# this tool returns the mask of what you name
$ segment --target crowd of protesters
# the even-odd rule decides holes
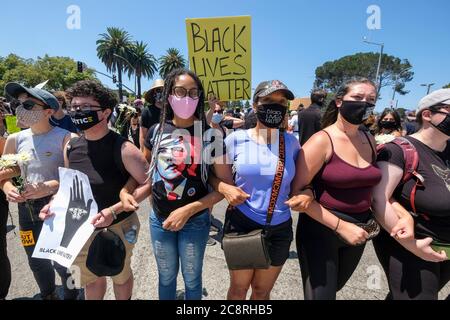
[[[190,71],[177,68],[164,79],[157,79],[143,97],[127,105],[120,105],[113,93],[98,82],[87,80],[77,82],[65,92],[49,92],[43,89],[28,88],[18,83],[8,83],[5,88],[6,99],[1,99],[0,144],[2,154],[30,153],[34,156],[28,167],[25,187],[20,191],[14,179],[22,173],[19,167],[0,170],[0,255],[0,299],[6,298],[11,280],[11,265],[7,255],[6,230],[9,203],[18,205],[20,233],[33,241],[22,241],[30,268],[44,300],[59,299],[55,292],[55,269],[66,285],[71,274],[67,269],[49,260],[34,258],[32,254],[45,220],[52,216],[50,205],[59,187],[58,167],[67,167],[87,174],[99,212],[91,221],[96,229],[75,260],[86,299],[102,299],[106,291],[106,275],[111,275],[116,299],[131,299],[134,285],[131,258],[140,229],[137,211],[140,202],[150,198],[151,204],[149,215],[151,243],[157,264],[159,299],[175,300],[178,274],[180,267],[184,282],[186,300],[197,300],[202,298],[202,270],[206,246],[211,243],[211,212],[215,204],[224,199],[229,203],[223,232],[245,234],[264,228],[271,265],[265,268],[230,269],[229,299],[245,299],[251,289],[251,299],[267,300],[289,255],[290,244],[295,237],[305,299],[336,300],[336,294],[347,282],[360,262],[366,243],[373,238],[377,256],[388,278],[390,299],[437,299],[439,291],[450,281],[450,224],[450,89],[437,90],[420,100],[415,111],[407,112],[403,120],[396,110],[387,108],[378,116],[374,115],[378,87],[368,79],[357,78],[344,82],[329,101],[325,90],[314,90],[311,95],[311,105],[289,110],[290,101],[294,99],[292,91],[279,80],[262,81],[256,88],[250,108],[227,109],[224,102],[211,95],[207,97],[198,76]],[[124,243],[123,267],[118,269],[112,264],[106,273],[98,270],[89,257],[93,250],[102,250],[101,238],[105,227]],[[9,133],[4,118],[7,114],[16,116],[19,132]],[[63,299],[79,299],[79,289],[65,286]],[[291,217],[300,214],[294,237]]]

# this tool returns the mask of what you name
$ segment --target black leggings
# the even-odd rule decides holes
[[[44,298],[54,293],[56,288],[55,281],[55,269],[60,276],[64,290],[64,299],[76,299],[79,291],[78,289],[70,289],[67,284],[72,283],[68,269],[50,260],[45,259],[33,258],[32,255],[43,225],[43,221],[39,220],[38,213],[43,206],[48,203],[49,199],[40,199],[33,202],[30,206],[32,210],[30,211],[25,203],[19,203],[18,206],[20,231],[24,248],[28,258],[28,263],[40,290],[41,297]]]
[[[377,256],[387,276],[390,292],[390,297],[395,300],[437,300],[439,291],[450,281],[450,260],[438,263],[428,262],[414,255],[403,247],[385,231],[382,231],[378,237],[374,239],[374,245]]]
[[[8,294],[9,289],[11,281],[11,267],[10,262],[7,255],[7,243],[6,236],[7,230],[8,208],[8,203],[4,199],[4,195],[2,191],[0,191],[0,300],[5,299]]]
[[[303,213],[300,215],[297,227],[296,242],[302,277],[305,300],[335,300],[337,291],[341,289],[351,277],[361,258],[366,245],[356,246],[350,246],[346,244],[336,236],[332,230],[311,218],[307,214]]]

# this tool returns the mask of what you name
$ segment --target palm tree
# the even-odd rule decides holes
[[[131,44],[131,37],[129,33],[123,29],[112,27],[107,27],[107,33],[100,34],[100,39],[96,41],[97,47],[97,56],[105,65],[108,71],[117,72],[118,73],[119,91],[119,99],[122,100],[122,74],[124,62],[123,59],[129,56]]]
[[[159,58],[159,74],[160,74],[162,78],[164,78],[173,70],[179,68],[185,68],[186,66],[186,61],[177,48],[169,48],[166,54]]]
[[[152,78],[157,70],[157,61],[154,56],[147,51],[147,45],[142,42],[138,42],[136,41],[131,47],[128,60],[131,65],[125,65],[125,69],[128,73],[128,78],[135,74],[137,81],[137,97],[141,99],[141,78],[144,77],[148,78]]]

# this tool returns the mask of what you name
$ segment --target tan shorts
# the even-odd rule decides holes
[[[132,275],[131,264],[131,260],[134,244],[130,243],[125,239],[124,234],[131,229],[133,225],[137,225],[137,230],[136,237],[138,237],[140,228],[140,223],[137,214],[134,213],[124,220],[107,228],[119,236],[122,240],[125,246],[126,252],[124,267],[121,273],[111,278],[114,284],[121,285],[127,282]],[[90,271],[86,266],[87,257],[89,248],[94,238],[101,231],[95,231],[81,250],[73,263],[74,269],[72,269],[74,272],[75,283],[81,285],[79,286],[84,287],[88,284],[93,282],[99,278],[99,277]],[[78,283],[77,275],[81,275]]]

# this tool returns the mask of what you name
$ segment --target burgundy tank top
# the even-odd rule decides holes
[[[366,133],[364,133],[372,149],[372,164],[365,168],[359,168],[346,162],[335,153],[333,142],[330,135],[324,130],[330,139],[332,147],[332,155],[328,162],[323,165],[321,169],[316,175],[313,181],[314,190],[318,201],[325,208],[351,214],[365,213],[371,208],[372,189],[381,181],[381,171],[376,165],[376,153]]]

